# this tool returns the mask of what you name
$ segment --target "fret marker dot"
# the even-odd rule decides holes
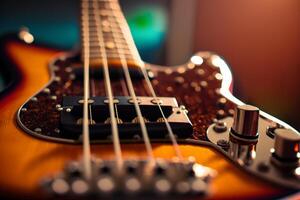
[[[115,46],[116,45],[112,42],[106,42],[106,48],[111,49],[113,49]]]
[[[102,22],[102,26],[106,27],[110,26],[110,24],[107,20],[103,20]]]

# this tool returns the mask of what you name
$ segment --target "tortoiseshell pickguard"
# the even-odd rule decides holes
[[[163,67],[146,65],[151,75],[154,75],[151,81],[157,96],[166,97],[175,97],[180,105],[184,105],[188,111],[188,115],[193,125],[193,132],[189,137],[195,139],[206,140],[206,129],[212,124],[214,119],[218,119],[233,115],[235,104],[224,97],[220,94],[220,90],[222,82],[222,75],[218,67],[213,64],[211,58],[212,54],[207,53],[199,55],[201,63],[194,63],[191,61],[184,65],[175,67]],[[60,131],[60,113],[59,109],[64,95],[77,96],[82,96],[83,92],[83,81],[76,77],[74,71],[81,68],[80,60],[75,56],[57,58],[50,67],[53,72],[52,79],[49,84],[25,103],[20,109],[18,115],[18,121],[22,128],[28,132],[36,136],[41,136],[48,139],[69,139]],[[90,90],[92,96],[105,96],[105,88],[103,79],[99,78],[94,78],[97,71],[91,73]],[[112,88],[114,96],[129,96],[126,90],[126,83],[123,78],[112,80]],[[151,96],[145,80],[140,78],[134,78],[133,81],[134,88],[137,96]],[[121,78],[124,75],[120,73]]]

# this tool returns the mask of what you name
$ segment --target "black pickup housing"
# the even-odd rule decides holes
[[[67,134],[70,139],[70,137],[75,139],[80,137],[82,133],[82,124],[81,124],[83,112],[82,96],[64,96],[62,104],[63,109],[61,112],[60,121],[61,127],[63,131],[62,134]],[[130,97],[123,97],[114,97],[115,104],[114,105],[118,118],[122,120],[122,123],[118,123],[119,135],[120,139],[142,138],[140,123],[133,122],[136,117],[136,113],[134,105]],[[90,124],[90,136],[91,140],[107,140],[111,135],[111,123],[104,122],[110,117],[107,100],[108,101],[107,97],[101,97],[91,97],[89,101],[89,105],[93,123]],[[179,138],[187,138],[192,132],[192,125],[186,114],[186,109],[179,108],[175,98],[167,97],[158,97],[160,106],[164,114],[171,126],[172,130],[177,136]],[[150,138],[155,139],[167,139],[168,133],[165,122],[161,120],[162,115],[157,103],[153,97],[137,97],[138,102],[143,116],[146,120],[145,122],[148,132]]]

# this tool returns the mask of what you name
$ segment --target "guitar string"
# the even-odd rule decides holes
[[[161,107],[160,103],[157,103],[159,109],[164,121],[169,134],[169,136],[173,145],[176,155],[182,162],[183,158],[181,151],[177,142],[177,140],[175,134],[174,134],[170,124],[167,119]],[[157,102],[160,100],[158,99],[156,94],[149,78],[145,69],[145,67],[143,64],[141,67],[141,70],[152,95],[153,96],[155,101]]]
[[[128,67],[127,61],[124,53],[123,48],[118,48],[117,46],[118,42],[120,44],[121,42],[115,31],[112,31],[113,38],[115,45],[116,43],[116,48],[118,52],[123,70],[125,77],[130,96],[133,101],[133,102],[138,119],[141,128],[142,134],[146,149],[148,157],[150,161],[150,164],[154,164],[155,160],[153,155],[153,151],[149,137],[144,118],[143,118],[142,114],[134,89],[132,81]],[[111,24],[110,23],[110,27],[113,28]]]
[[[122,31],[125,30],[126,31],[127,39],[132,40],[128,43],[131,45],[131,49],[135,50],[135,57],[138,58],[139,64],[140,67],[149,89],[152,96],[156,102],[166,126],[169,136],[175,151],[175,153],[178,159],[183,160],[183,157],[180,149],[175,135],[170,124],[167,119],[162,109],[160,104],[158,103],[159,99],[156,94],[156,93],[148,76],[147,73],[144,62],[141,60],[140,56],[137,51],[136,47],[132,44],[134,44],[133,37],[132,39],[131,34],[128,26],[124,26],[124,29],[122,29]],[[127,24],[124,17],[120,19],[123,21],[123,24]]]
[[[105,87],[106,93],[108,96],[108,102],[110,115],[110,119],[112,131],[112,139],[114,148],[115,156],[116,154],[117,168],[121,169],[123,165],[123,161],[120,143],[119,139],[117,123],[115,115],[114,104],[114,99],[113,97],[111,84],[108,66],[108,62],[105,47],[103,47],[104,41],[102,40],[104,40],[101,28],[99,15],[98,11],[99,9],[98,2],[97,0],[93,0],[92,6],[93,8],[94,18],[96,25],[96,29],[98,41],[99,43],[100,51],[102,55],[101,59],[102,59],[103,70],[104,72]]]
[[[83,60],[84,70],[84,89],[83,110],[83,119],[82,123],[83,127],[83,169],[85,178],[88,180],[91,178],[91,154],[90,150],[89,131],[88,106],[88,102],[90,93],[89,88],[89,53],[90,55],[89,46],[89,27],[88,0],[82,0],[82,18],[83,40],[83,51],[84,56]]]

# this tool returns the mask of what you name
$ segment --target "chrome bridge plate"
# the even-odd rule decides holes
[[[148,161],[144,160],[125,160],[121,168],[117,168],[116,160],[92,160],[92,178],[89,180],[85,179],[83,171],[83,166],[81,162],[71,162],[66,166],[64,171],[53,178],[49,178],[42,181],[42,185],[47,193],[56,197],[70,198],[79,196],[85,198],[116,198],[120,199],[128,197],[154,197],[156,196],[177,198],[182,197],[186,198],[190,195],[207,195],[210,181],[217,173],[210,168],[198,164],[191,160],[182,162],[174,161],[156,160],[156,164],[152,164]]]

